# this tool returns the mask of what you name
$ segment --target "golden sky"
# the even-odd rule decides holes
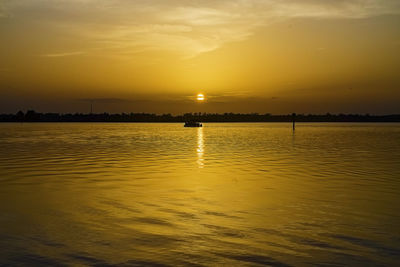
[[[0,112],[14,112],[31,108],[43,112],[89,112],[89,100],[94,100],[95,112],[147,112],[166,113],[201,112],[318,113],[366,113],[379,114],[400,113],[400,0],[228,0],[210,1],[144,0],[0,0]],[[196,93],[205,93],[206,101],[200,104],[195,102]]]

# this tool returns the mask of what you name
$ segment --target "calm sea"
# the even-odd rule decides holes
[[[125,124],[121,123],[43,124],[0,124],[0,265],[124,265],[128,266],[151,265],[302,265],[400,265],[400,124],[338,124],[330,123],[298,124],[295,133],[287,123],[206,123],[203,128],[184,128],[182,124]]]

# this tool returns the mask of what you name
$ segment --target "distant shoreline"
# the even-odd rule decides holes
[[[107,113],[95,114],[84,114],[80,113],[70,114],[46,113],[38,113],[32,110],[30,110],[25,113],[21,111],[15,114],[0,114],[0,122],[90,122],[102,122],[151,123],[182,123],[186,121],[213,122],[221,123],[228,122],[292,122],[293,118],[297,122],[400,122],[400,114],[387,115],[333,114],[328,113],[323,115],[317,114],[298,114],[293,117],[293,114],[283,115],[278,115],[251,113],[247,114],[237,113],[225,113],[221,114],[213,113],[188,113],[181,115],[162,114],[162,115],[146,113],[129,113],[111,114]]]

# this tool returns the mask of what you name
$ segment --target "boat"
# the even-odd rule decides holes
[[[189,121],[187,122],[185,122],[184,127],[202,127],[202,123]]]

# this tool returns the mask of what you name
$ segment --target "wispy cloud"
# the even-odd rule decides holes
[[[31,19],[49,24],[55,25],[60,29],[80,38],[91,41],[97,45],[102,44],[104,48],[123,55],[151,50],[159,50],[172,51],[180,54],[184,57],[190,57],[219,48],[226,43],[244,40],[253,34],[258,27],[263,26],[279,21],[295,18],[319,18],[356,19],[389,14],[400,14],[400,0],[222,0],[218,1],[210,0],[199,1],[189,0],[185,1],[145,0],[133,1],[117,0],[111,1],[101,0],[9,0],[0,2],[0,14],[14,14],[21,19]],[[82,52],[72,52],[43,55],[49,57],[62,57],[82,54]],[[34,11],[28,14],[26,10]]]
[[[64,57],[75,56],[85,54],[85,52],[78,51],[76,52],[70,52],[56,53],[52,53],[39,55],[42,57],[55,58],[60,57]]]

